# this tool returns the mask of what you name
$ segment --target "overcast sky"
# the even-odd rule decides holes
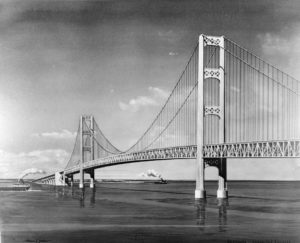
[[[106,136],[120,149],[126,149],[137,140],[157,114],[179,77],[201,33],[212,35],[224,35],[289,73],[299,80],[300,76],[300,4],[298,0],[254,1],[231,0],[181,1],[145,1],[139,0],[99,1],[5,0],[0,0],[0,177],[8,178],[15,177],[25,169],[35,167],[51,172],[64,168],[71,152],[80,115],[85,114],[93,114],[98,124]],[[228,179],[300,179],[300,163],[296,160],[284,160],[284,164],[279,160],[258,161],[250,160],[233,160],[229,162]],[[136,178],[139,173],[154,168],[168,178],[195,179],[195,162],[191,161],[169,161],[124,165],[98,170],[98,176],[121,178],[129,177]],[[217,178],[216,169],[207,169],[208,178]],[[144,102],[145,98],[156,102]]]

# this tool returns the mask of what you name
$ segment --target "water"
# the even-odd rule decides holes
[[[21,192],[0,191],[0,218],[2,242],[125,242],[254,242],[300,242],[300,182],[229,182],[229,200],[217,200],[215,196],[217,186],[217,182],[207,182],[207,202],[195,202],[194,197],[195,182],[171,182],[167,184],[137,183],[98,183],[95,190],[85,188],[84,193],[77,189],[61,188],[57,189],[49,186],[33,187],[33,191]]]

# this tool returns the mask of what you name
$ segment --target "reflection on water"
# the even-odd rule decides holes
[[[72,197],[73,199],[77,199],[79,202],[79,204],[80,208],[84,208],[86,205],[86,200],[89,199],[89,206],[93,208],[94,206],[95,208],[96,196],[96,187],[95,187],[91,189],[87,188],[83,188],[81,189],[72,187],[71,192]]]
[[[79,202],[80,208],[84,208],[85,206],[85,188],[81,188],[83,189],[79,189],[78,195],[79,195],[78,199],[79,197]]]
[[[96,187],[92,188],[93,189],[87,188],[82,188],[82,189],[75,187],[57,187],[53,186],[48,188],[50,189],[48,190],[56,192],[55,193],[55,197],[58,198],[66,198],[70,197],[73,199],[78,200],[80,209],[81,208],[84,208],[86,205],[86,201],[89,201],[89,206],[91,207],[95,207],[96,199]]]
[[[45,239],[51,242],[81,243],[86,242],[163,242],[235,242],[235,240],[246,239],[250,242],[273,242],[286,239],[292,242],[300,242],[299,232],[300,220],[298,216],[300,211],[300,182],[231,182],[231,197],[227,200],[215,199],[216,182],[207,183],[208,196],[206,200],[195,201],[193,197],[194,183],[171,182],[163,185],[148,183],[99,183],[95,189],[87,187],[82,190],[78,186],[68,187],[58,187],[47,185],[40,186],[43,190],[32,192],[0,192],[0,217],[2,242],[30,242],[30,240]]]
[[[205,226],[206,214],[206,207],[207,201],[205,199],[202,199],[194,201],[196,202],[195,204],[197,209],[196,213],[197,219],[197,225],[204,226]],[[199,228],[204,230],[204,227]]]
[[[229,202],[228,199],[217,199],[218,214],[219,232],[226,232],[227,220],[227,207],[229,206]],[[208,204],[207,200],[203,199],[201,199],[195,201],[196,211],[197,225],[201,226],[205,226],[206,224],[207,215],[206,208],[208,205]],[[201,231],[205,231],[205,227],[201,227],[199,228]]]
[[[219,230],[220,232],[224,232],[226,231],[227,219],[227,208],[229,205],[228,199],[217,199],[218,203],[219,214]]]
[[[91,189],[90,201],[90,205],[91,207],[95,207],[96,197],[96,187],[95,187]]]

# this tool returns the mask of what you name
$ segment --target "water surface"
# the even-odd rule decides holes
[[[2,242],[164,242],[300,242],[300,182],[228,182],[230,199],[226,200],[216,200],[217,182],[206,182],[208,197],[206,201],[195,201],[194,196],[195,182],[171,182],[167,184],[139,183],[97,183],[95,191],[87,187],[83,192],[76,188],[56,188],[51,186],[33,187],[33,191],[21,192],[0,191],[0,218]]]

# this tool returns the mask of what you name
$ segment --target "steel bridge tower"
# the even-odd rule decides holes
[[[225,143],[225,65],[224,36],[219,37],[199,35],[198,72],[198,98],[197,102],[198,106],[197,115],[197,157],[196,161],[197,165],[195,199],[203,199],[206,197],[205,184],[205,163],[211,164],[210,163],[209,159],[204,159],[203,156],[204,134],[204,128],[205,116],[211,115],[219,117],[218,128],[219,132],[218,143],[221,144]],[[219,82],[219,102],[218,106],[206,105],[204,103],[204,82],[209,82],[208,78],[216,78]],[[227,169],[226,158],[220,158],[218,159],[214,159],[214,164],[218,169],[219,173],[219,183],[217,193],[217,198],[227,198],[228,194],[227,189]],[[209,46],[214,46],[218,47],[219,55],[219,66],[207,69],[204,65],[204,55],[205,49]]]
[[[85,171],[83,169],[83,164],[88,161],[94,160],[95,156],[94,149],[94,117],[92,116],[81,116],[80,121],[80,161],[79,182],[79,188],[84,188],[84,174],[85,172],[89,174],[90,176],[90,188],[94,188],[94,182],[95,176],[94,169],[90,169]]]

